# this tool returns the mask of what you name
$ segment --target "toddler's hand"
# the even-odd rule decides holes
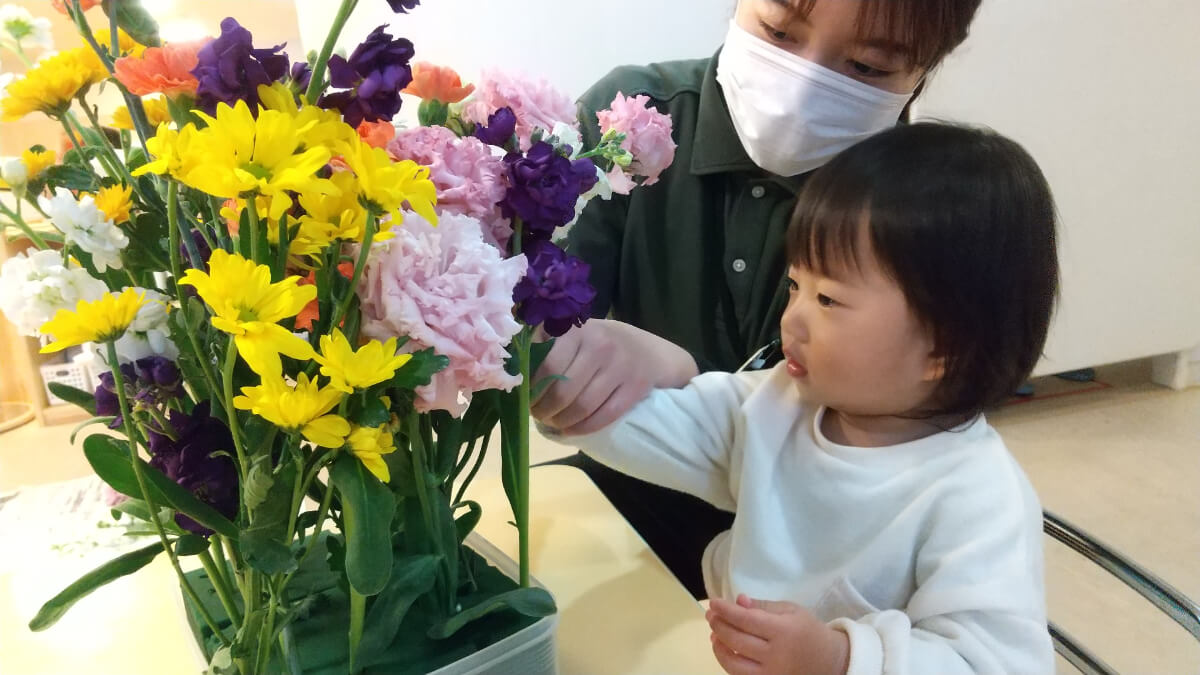
[[[713,651],[720,665],[731,675],[844,675],[849,661],[849,640],[845,633],[829,627],[803,608],[788,602],[754,600],[740,594],[735,603],[713,598],[706,616],[712,630]]]

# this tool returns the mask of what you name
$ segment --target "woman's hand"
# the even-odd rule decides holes
[[[720,665],[731,675],[844,675],[849,663],[849,640],[846,634],[830,627],[803,608],[788,602],[754,600],[740,594],[735,603],[713,598],[706,616],[712,630],[713,651]]]
[[[651,333],[615,320],[591,319],[582,326],[573,329],[559,338],[533,378],[535,383],[550,375],[563,375],[566,379],[552,382],[532,404],[532,415],[542,423],[565,435],[585,434],[598,430],[616,421],[654,388],[672,388],[684,386],[698,371],[693,357],[680,347]]]

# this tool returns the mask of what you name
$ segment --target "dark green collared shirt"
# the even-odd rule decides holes
[[[617,68],[591,88],[579,101],[581,125],[587,148],[600,140],[595,112],[608,108],[616,94],[647,95],[659,110],[672,116],[673,136],[678,146],[673,164],[655,185],[637,188],[628,196],[614,195],[610,201],[593,200],[568,234],[568,251],[591,264],[591,281],[597,290],[592,316],[608,316],[640,327],[670,340],[692,353],[701,370],[735,370],[750,354],[777,336],[780,316],[786,303],[784,236],[803,176],[787,178],[764,172],[747,156],[736,133],[718,83],[715,58]]]

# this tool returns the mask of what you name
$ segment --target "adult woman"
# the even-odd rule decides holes
[[[591,280],[597,291],[592,321],[560,338],[537,375],[564,374],[534,404],[534,413],[544,423],[568,435],[593,431],[615,420],[654,387],[680,386],[701,370],[734,370],[758,347],[773,340],[786,299],[783,237],[796,195],[807,174],[855,142],[898,123],[930,71],[964,39],[981,0],[740,0],[723,47],[712,58],[618,68],[592,87],[580,100],[581,122],[589,145],[597,140],[596,110],[604,109],[617,93],[646,95],[673,118],[677,159],[658,182],[607,202],[593,201],[569,234],[569,251],[592,265]],[[711,536],[728,528],[733,517],[698,500],[625,477],[579,455],[567,461],[584,469],[694,595],[704,597],[699,558]]]

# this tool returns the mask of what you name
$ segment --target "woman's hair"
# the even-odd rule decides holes
[[[860,38],[876,37],[881,32],[908,48],[910,64],[928,70],[937,66],[943,58],[967,38],[970,25],[982,0],[872,0],[860,2],[857,23]],[[790,0],[793,14],[806,17],[817,0]],[[839,3],[846,0],[832,0]]]
[[[945,360],[945,371],[927,414],[972,415],[1005,399],[1025,381],[1041,355],[1058,289],[1055,210],[1049,186],[1035,161],[1019,144],[990,130],[925,122],[888,129],[846,150],[810,177],[799,197],[787,236],[788,262],[823,272],[832,266],[857,267],[863,253],[857,250],[860,228],[868,226],[871,251],[887,275],[896,281],[916,317],[933,337],[936,355]]]

